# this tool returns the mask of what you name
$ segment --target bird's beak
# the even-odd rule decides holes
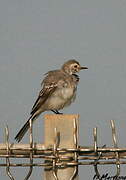
[[[79,70],[88,69],[88,67],[84,66],[83,66],[79,68],[81,69]]]

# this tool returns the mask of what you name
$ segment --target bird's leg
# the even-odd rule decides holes
[[[57,114],[56,110],[50,110],[54,113]]]
[[[62,114],[64,113],[60,113],[58,110],[50,110],[56,114]]]

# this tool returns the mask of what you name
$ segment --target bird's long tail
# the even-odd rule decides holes
[[[32,120],[32,122],[35,120],[36,116],[32,115],[30,117],[24,125],[20,130],[16,136],[15,135],[15,140],[18,142],[20,142],[23,137],[28,130],[30,126],[30,120]]]

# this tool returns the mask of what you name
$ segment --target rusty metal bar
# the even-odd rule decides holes
[[[53,154],[53,148],[50,148],[49,150],[45,148],[45,149],[39,151],[39,147],[38,149],[37,146],[40,146],[36,144],[36,148],[28,148],[28,150],[26,149],[21,148],[19,149],[23,149],[21,155],[21,150],[18,155],[19,146],[25,146],[21,144],[18,144],[18,148],[16,149],[15,147],[15,153],[12,149],[14,148],[10,147],[16,144],[10,145],[12,144],[7,145],[9,146],[10,153],[8,155],[7,152],[7,148],[3,150],[4,151],[0,154],[0,158],[4,158],[8,157],[13,158],[29,158],[29,154],[31,149],[33,152],[33,158],[34,158],[52,159],[56,157]],[[63,156],[61,155],[70,152],[77,152],[79,156],[78,159],[88,159],[86,158],[93,159],[91,158],[96,159],[97,157],[94,148],[90,147],[85,147],[87,148],[73,148],[69,149],[57,148],[58,153],[62,160],[66,158],[67,161],[67,157],[69,159],[68,160],[72,157],[68,157]],[[102,152],[102,157],[100,158],[111,159],[115,158],[115,152],[118,152],[121,159],[126,158],[126,150],[125,148],[121,148],[105,147],[98,147],[97,150],[97,152]],[[4,144],[3,143],[4,149],[6,144]],[[24,149],[25,149],[25,155],[24,153]],[[29,146],[27,143],[27,147]]]
[[[51,167],[54,165],[51,163],[35,163],[31,164],[27,163],[19,163],[21,164],[16,163],[12,163],[11,162],[10,167],[28,167],[32,166],[39,167]],[[56,163],[56,166],[61,167],[66,167],[70,166],[73,167],[71,166],[84,165],[94,165],[94,161],[89,161],[79,162],[75,162],[71,161],[73,162],[66,162],[68,163],[64,162],[60,162]],[[97,164],[101,165],[105,165],[116,164],[116,161],[107,161],[103,160],[105,161],[98,161]],[[126,161],[121,161],[120,159],[120,165],[122,164],[126,164]],[[5,163],[0,165],[2,166],[0,167],[5,167],[8,165]]]
[[[29,155],[31,148],[30,149],[30,144],[13,144],[9,143],[9,145],[11,153],[12,158],[14,155],[21,156],[19,155],[24,156],[22,155],[26,156]],[[57,149],[60,153],[71,152],[77,152],[81,155],[83,155],[83,153],[87,155],[90,154],[94,155],[95,154],[94,150],[94,146],[87,147],[81,146],[77,147],[79,148],[57,148]],[[37,144],[33,143],[33,149],[32,147],[33,153],[33,155],[41,155],[48,154],[53,152],[53,149],[51,148],[47,148],[43,145],[45,144]],[[97,152],[110,153],[118,152],[124,154],[122,155],[126,156],[126,148],[122,148],[116,147],[118,148],[112,147],[97,147]],[[5,157],[7,154],[6,144],[2,143],[1,145],[0,143],[0,157]]]

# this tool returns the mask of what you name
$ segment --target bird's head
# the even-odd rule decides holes
[[[71,60],[69,60],[63,64],[62,69],[63,71],[71,75],[74,74],[78,73],[80,70],[85,69],[89,69],[85,66],[81,66],[78,61],[77,61],[73,59]]]

